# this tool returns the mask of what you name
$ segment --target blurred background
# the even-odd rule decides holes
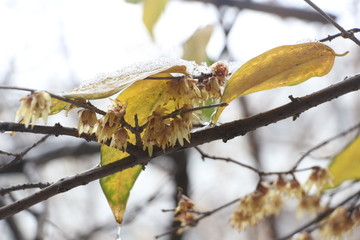
[[[0,85],[26,87],[58,93],[71,89],[84,81],[95,77],[99,74],[111,72],[132,63],[167,56],[210,63],[220,60],[235,61],[242,64],[265,51],[278,46],[315,41],[337,33],[336,29],[327,23],[303,1],[269,0],[205,0],[201,1],[167,0],[52,0],[2,0],[0,4]],[[150,239],[169,230],[173,225],[173,213],[163,213],[161,209],[173,209],[176,205],[176,189],[179,185],[195,203],[198,210],[208,211],[253,191],[259,178],[252,172],[224,161],[202,160],[198,152],[192,149],[152,160],[140,176],[132,190],[122,228],[122,239]],[[305,112],[295,121],[288,119],[226,142],[216,141],[199,147],[210,155],[229,157],[266,171],[286,171],[311,147],[358,123],[360,118],[360,95],[355,92]],[[59,240],[116,239],[117,226],[97,181],[56,196],[16,215],[0,222],[0,239],[32,240],[49,239]],[[74,138],[51,136],[10,167],[0,169],[0,187],[7,187],[28,182],[52,182],[87,170],[99,164],[99,145]],[[333,71],[324,77],[312,79],[298,86],[281,88],[249,95],[233,102],[222,114],[219,122],[227,122],[260,113],[289,102],[288,96],[300,97],[323,88],[359,72],[360,62],[360,48],[351,41],[339,38],[327,43],[338,53],[351,52],[345,57],[336,59]],[[240,233],[230,227],[229,218],[236,205],[231,206],[201,221],[198,226],[187,231],[181,236],[170,234],[160,239],[229,239],[275,239],[285,235],[310,220],[312,216],[296,217],[295,204],[290,202],[277,217],[265,220],[258,226]],[[330,14],[347,30],[360,25],[360,0],[313,0],[317,5]],[[0,150],[10,153],[22,153],[43,136],[21,133],[11,136],[7,133],[0,133]],[[321,148],[304,161],[300,167],[317,165],[326,166],[331,158],[345,146],[354,135],[350,135]],[[24,92],[9,90],[1,90],[0,121],[13,121],[21,97],[26,96]],[[49,126],[59,122],[64,126],[77,127],[77,114],[74,110],[66,118],[64,113],[49,117]],[[28,195],[35,191],[16,191],[0,198],[0,205],[4,205]],[[15,157],[0,153],[0,164],[4,165]],[[158,20],[143,20],[159,14]],[[304,180],[308,173],[298,175],[300,180]],[[108,101],[97,103],[105,108]]]

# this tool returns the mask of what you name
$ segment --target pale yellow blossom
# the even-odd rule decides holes
[[[319,194],[325,189],[325,187],[331,186],[333,185],[333,181],[332,177],[330,173],[327,168],[314,167],[312,170],[310,175],[308,179],[305,184],[305,188],[307,191],[308,192],[314,187],[316,190],[316,194],[320,195]]]
[[[44,91],[40,91],[42,92],[36,92],[28,95],[20,100],[21,104],[20,108],[19,109],[16,114],[15,121],[19,121],[20,119],[24,124],[26,128],[30,125],[34,126],[38,119],[42,118],[46,125],[48,116],[51,110],[51,107],[52,103],[50,94]]]
[[[94,125],[97,123],[97,119],[96,114],[94,111],[86,109],[83,109],[78,112],[79,117],[78,128],[79,135],[81,135],[83,133],[88,134],[92,133]]]
[[[124,151],[125,151],[127,147],[127,143],[129,139],[129,136],[127,131],[123,127],[119,127],[113,135],[110,143],[110,147],[112,147],[120,149]]]
[[[104,116],[100,119],[97,122],[94,126],[92,132],[96,135],[98,142],[103,143],[112,138],[121,125],[120,122],[123,117],[125,113],[126,106],[121,103],[120,101],[116,100],[111,100],[113,104],[109,106],[108,110]]]
[[[279,213],[283,205],[283,200],[281,194],[277,191],[264,183],[261,183],[256,191],[242,198],[239,205],[236,210],[232,214],[230,220],[231,226],[241,231],[245,229],[250,226],[253,226],[257,224],[266,217]]]
[[[194,212],[195,208],[195,205],[193,201],[182,193],[178,193],[178,204],[175,210],[175,219],[173,220],[180,222],[180,224],[181,228],[176,233],[181,234],[186,227],[194,226],[195,222],[193,221],[197,218]]]

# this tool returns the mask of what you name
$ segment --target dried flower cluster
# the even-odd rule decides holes
[[[190,227],[195,225],[195,222],[196,216],[194,212],[195,208],[194,210],[195,205],[193,201],[189,198],[180,192],[179,191],[178,198],[178,204],[175,210],[175,219],[173,220],[180,222],[180,227],[177,232],[177,234],[181,234],[186,227]]]
[[[145,129],[142,137],[144,150],[146,149],[151,157],[154,146],[162,148],[163,150],[167,147],[172,147],[177,143],[183,145],[185,140],[189,142],[190,132],[194,123],[200,121],[195,112],[192,111],[180,114],[176,117],[166,117],[166,115],[170,113],[166,108],[166,104],[173,102],[177,109],[177,111],[181,111],[190,109],[202,102],[208,99],[219,99],[221,96],[221,91],[220,87],[224,85],[225,80],[229,72],[228,67],[225,63],[218,62],[211,67],[212,71],[212,76],[201,81],[196,80],[189,76],[185,76],[184,78],[172,80],[167,82],[167,91],[165,95],[164,105],[159,105],[147,119],[148,124]]]
[[[341,207],[338,207],[325,219],[323,224],[320,229],[320,235],[327,239],[341,239],[344,235],[348,233],[353,229],[354,225],[354,219],[352,219],[351,214],[344,207],[340,206]]]
[[[166,109],[158,107],[148,119],[148,124],[144,131],[142,139],[143,139],[144,150],[147,149],[150,156],[152,155],[154,145],[155,146],[160,147],[164,150],[165,148],[169,146],[173,147],[178,141],[180,145],[184,145],[184,139],[189,142],[189,137],[193,122],[199,121],[194,112],[189,112],[182,114],[178,117],[168,118],[163,118],[166,114]],[[190,104],[182,106],[184,107],[178,110],[187,110],[193,108]]]
[[[212,72],[212,76],[198,81],[189,76],[183,78],[178,80],[169,81],[168,84],[169,84],[167,96],[168,100],[173,100],[179,108],[187,104],[197,104],[202,101],[206,101],[207,99],[218,100],[221,96],[221,87],[224,86],[226,78],[229,74],[229,70],[228,66],[224,63],[220,62],[215,62],[211,67]]]
[[[329,173],[326,169],[315,167],[312,171],[308,180],[304,187],[293,177],[291,179],[287,179],[280,175],[276,181],[269,184],[265,182],[261,182],[255,192],[249,194],[242,198],[239,205],[232,215],[230,221],[232,226],[240,231],[241,231],[250,226],[255,226],[258,222],[267,217],[278,213],[281,209],[285,198],[293,198],[298,200],[298,206],[297,208],[299,213],[307,212],[310,213],[317,213],[323,210],[320,204],[320,192],[331,183],[331,178]],[[309,194],[309,189],[313,186],[315,186],[317,190],[315,195]]]
[[[360,226],[360,211],[359,207],[355,208],[348,209],[343,206],[338,206],[333,210],[331,214],[319,223],[317,223],[319,227],[319,234],[322,239],[336,240],[340,240],[349,235],[354,228]],[[311,240],[316,239],[308,232],[302,232],[293,237],[294,240]]]
[[[79,134],[85,133],[86,134],[95,134],[99,143],[104,143],[110,140],[110,146],[124,150],[125,150],[127,146],[127,142],[129,138],[127,130],[121,125],[121,120],[125,114],[126,106],[117,100],[112,100],[112,105],[108,109],[106,113],[102,118],[98,119],[95,112],[91,110],[85,109],[78,112],[79,116],[79,120],[78,127]]]
[[[126,106],[121,103],[120,101],[116,100],[112,100],[112,105],[108,109],[108,110],[104,116],[96,121],[94,125],[94,120],[92,120],[88,127],[88,125],[84,126],[92,130],[91,133],[95,134],[99,143],[105,143],[111,139],[110,146],[125,150],[127,145],[127,141],[129,137],[127,132],[121,124],[121,120],[124,116],[126,112]],[[80,123],[87,123],[86,121],[87,119],[80,118]],[[95,113],[89,113],[92,119]],[[83,128],[80,125],[79,130]],[[87,117],[85,114],[81,116]]]
[[[245,229],[250,226],[253,226],[259,223],[264,218],[278,213],[281,209],[283,205],[283,201],[280,195],[276,189],[270,186],[265,183],[260,183],[256,191],[242,198],[239,205],[236,210],[232,213],[230,221],[231,225],[238,230],[241,231]]]
[[[333,180],[328,169],[324,168],[317,167],[313,167],[310,176],[305,184],[305,190],[306,188],[307,192],[310,192],[311,189],[314,188],[316,189],[316,194],[319,195],[325,188],[333,185]]]
[[[19,109],[16,114],[15,121],[17,121],[21,120],[24,124],[26,128],[30,125],[34,126],[38,119],[42,118],[45,123],[47,123],[47,118],[51,110],[52,103],[51,98],[51,97],[48,92],[42,91],[40,92],[35,92],[28,95],[27,96],[20,99],[21,105]]]

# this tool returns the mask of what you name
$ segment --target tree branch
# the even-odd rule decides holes
[[[277,15],[281,17],[293,17],[309,21],[313,21],[323,23],[329,23],[318,14],[308,10],[304,9],[295,8],[279,6],[278,4],[264,3],[258,3],[253,1],[245,0],[196,0],[198,1],[212,3],[217,6],[222,6],[226,5],[239,8],[240,9],[248,9],[257,11],[264,12]],[[336,19],[336,16],[332,14],[327,14],[334,19]]]
[[[38,182],[40,183],[29,183],[18,185],[13,186],[6,188],[0,188],[0,195],[4,195],[14,191],[30,189],[36,188],[40,188],[41,189],[46,187],[52,184],[50,183],[44,183]]]
[[[343,95],[360,89],[360,75],[356,75],[329,87],[309,95],[299,98],[294,99],[294,101],[274,109],[248,118],[201,130],[191,134],[191,142],[187,143],[182,146],[178,145],[165,151],[166,154],[185,149],[215,140],[222,139],[224,142],[237,136],[244,135],[248,132],[259,128],[299,114],[314,107]],[[136,157],[132,156],[127,157],[119,161],[114,162],[107,165],[95,168],[74,176],[63,178],[51,185],[41,190],[34,194],[6,206],[0,208],[0,219],[6,218],[26,209],[53,196],[98,179],[115,173],[137,165],[147,164],[151,159],[146,152],[140,152],[135,146],[131,145],[127,148],[129,152],[134,152]],[[66,135],[79,137],[76,129],[72,128],[65,128],[59,125],[53,127],[39,126],[34,126],[34,128],[26,128],[21,124],[0,122],[0,131],[23,131],[36,133],[60,135]],[[153,157],[162,155],[165,153],[160,148],[155,148]],[[95,139],[88,136],[79,136],[93,142]]]
[[[342,33],[342,37],[351,39],[354,42],[358,45],[360,46],[360,41],[354,36],[353,32],[347,31],[340,25],[336,22],[335,23],[334,19],[327,14],[320,8],[310,0],[303,0],[314,9],[325,19],[331,24],[335,27]]]

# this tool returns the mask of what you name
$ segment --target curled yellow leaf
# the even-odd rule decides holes
[[[229,79],[226,86],[222,97],[221,102],[229,103],[236,98],[247,94],[279,87],[295,85],[303,82],[312,77],[318,77],[326,75],[331,69],[333,65],[335,56],[342,56],[347,54],[347,52],[341,55],[336,54],[333,49],[321,43],[314,42],[300,44],[281,46],[270,50],[250,60],[240,67]],[[224,107],[218,109],[212,121],[216,123]]]

